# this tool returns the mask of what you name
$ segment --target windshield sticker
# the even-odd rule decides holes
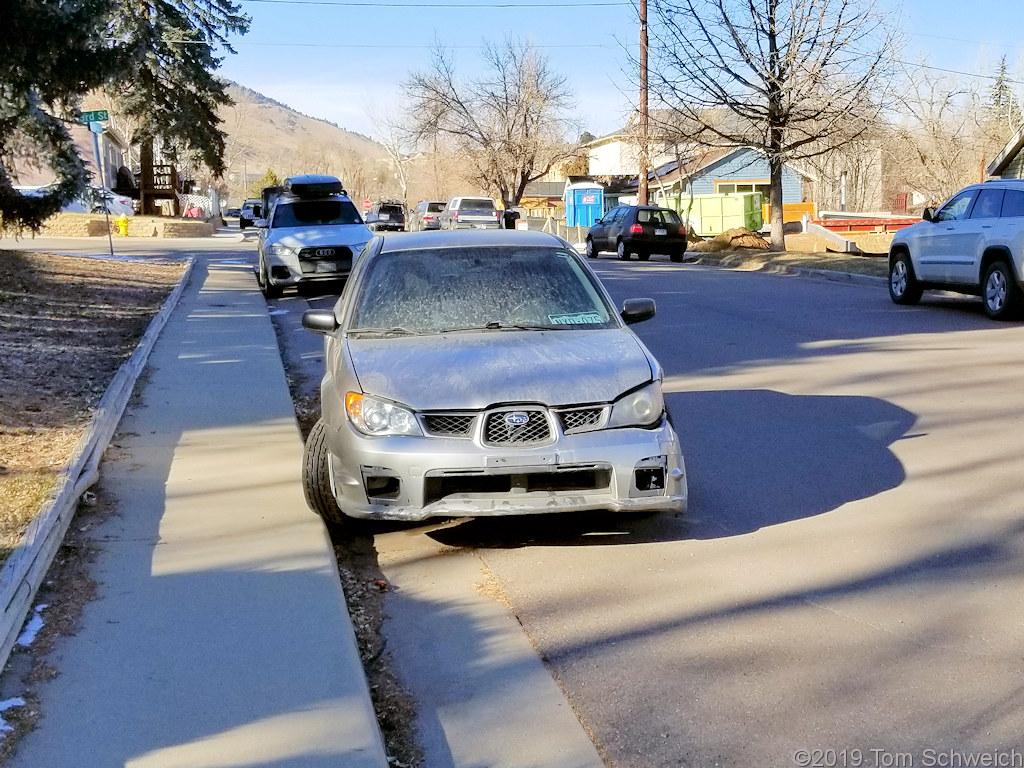
[[[582,312],[578,313],[553,315],[548,316],[550,323],[554,325],[569,325],[600,324],[605,322],[601,315],[595,312]]]

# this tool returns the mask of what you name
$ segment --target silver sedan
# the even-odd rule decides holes
[[[347,517],[416,521],[431,517],[508,515],[602,509],[617,511],[682,511],[687,505],[687,481],[680,445],[663,403],[661,367],[627,325],[655,315],[653,299],[629,299],[619,313],[594,274],[567,242],[545,233],[498,230],[379,236],[368,242],[335,309],[307,311],[304,326],[326,336],[326,368],[321,387],[322,416],[307,440],[302,478],[308,503],[328,522],[339,523]]]

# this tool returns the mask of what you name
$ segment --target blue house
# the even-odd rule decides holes
[[[685,160],[680,164],[674,161],[663,165],[648,174],[650,200],[673,207],[674,202],[691,194],[698,195],[750,192],[761,192],[766,206],[769,198],[770,172],[767,157],[755,148],[741,147],[708,150]],[[810,203],[804,204],[808,185],[814,180],[789,164],[783,166],[782,188],[784,211],[791,211],[798,220],[799,214],[814,208]]]

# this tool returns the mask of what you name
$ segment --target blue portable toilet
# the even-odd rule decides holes
[[[566,227],[591,227],[595,221],[603,215],[604,201],[604,187],[600,184],[591,180],[567,181],[564,197],[566,214]]]

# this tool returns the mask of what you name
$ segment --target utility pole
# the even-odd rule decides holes
[[[649,127],[648,98],[648,40],[647,17],[647,0],[639,0],[640,30],[640,91],[639,95],[640,145],[640,171],[638,181],[638,205],[648,205],[648,149]]]

